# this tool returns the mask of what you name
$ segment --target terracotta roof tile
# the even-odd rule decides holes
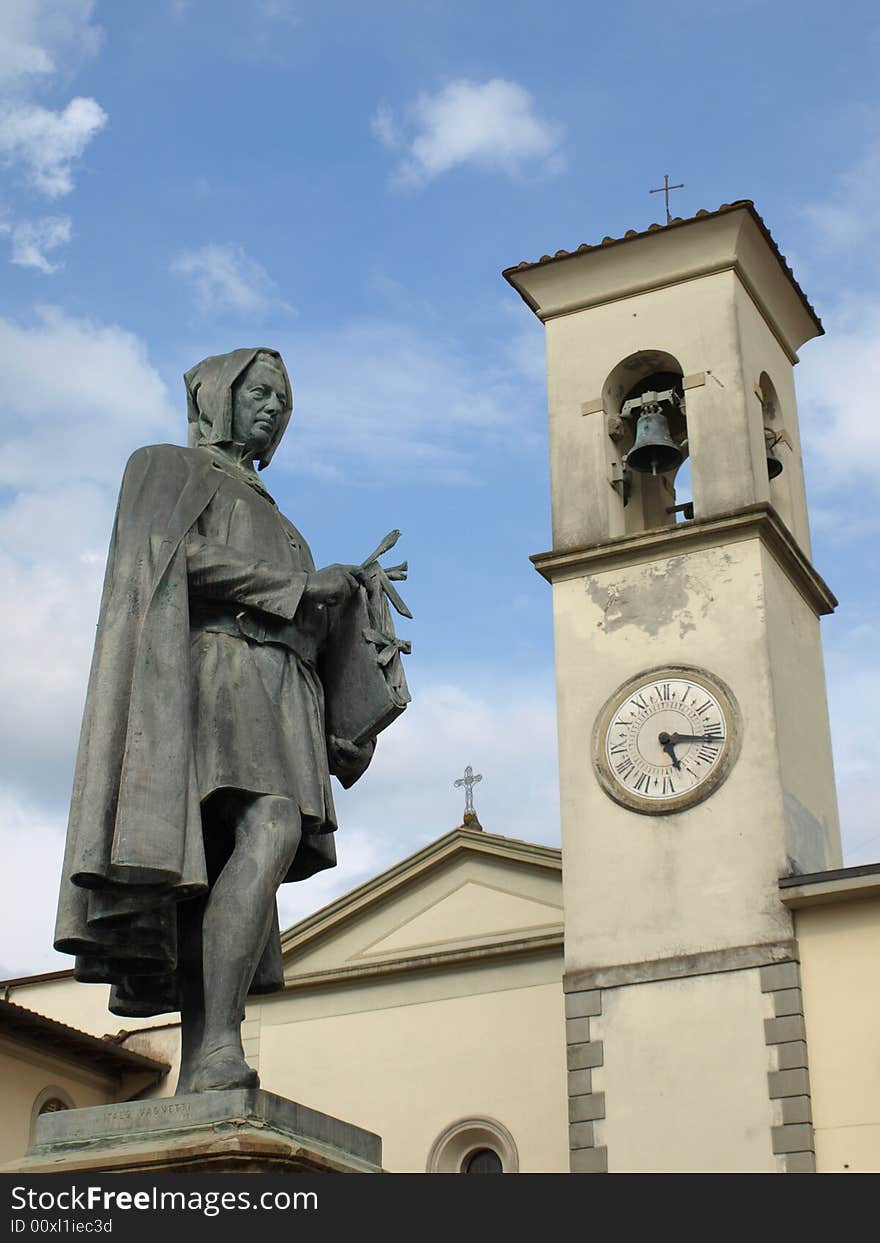
[[[165,1074],[170,1068],[166,1062],[120,1046],[108,1037],[97,1037],[3,998],[0,1002],[0,1033],[15,1038],[23,1038],[30,1044],[59,1055],[85,1060],[107,1071],[148,1071],[157,1075]]]
[[[620,244],[655,233],[686,226],[696,221],[716,217],[735,210],[746,209],[754,220],[801,300],[804,306],[822,332],[822,323],[815,310],[798,283],[791,268],[751,200],[743,199],[723,204],[714,211],[699,208],[690,218],[675,217],[666,224],[653,223],[641,231],[629,229],[620,237],[605,236],[599,244],[581,243],[573,252],[561,248],[553,256],[545,254],[536,262],[523,261],[504,270],[502,275],[512,284],[511,278],[516,272],[532,269],[545,264],[574,257],[585,252]]]

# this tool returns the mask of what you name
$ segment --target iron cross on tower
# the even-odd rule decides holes
[[[664,193],[665,199],[666,219],[667,225],[672,219],[669,209],[669,195],[670,191],[680,188],[684,188],[684,183],[679,183],[675,185],[669,185],[668,174],[664,174],[664,186],[654,189],[649,190],[649,193]]]
[[[455,780],[453,785],[457,788],[466,787],[466,795],[465,814],[469,813],[474,813],[473,792],[473,786],[482,780],[482,774],[474,774],[472,768],[469,764],[465,769],[463,777]]]

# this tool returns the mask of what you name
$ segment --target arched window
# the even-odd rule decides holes
[[[428,1156],[426,1167],[427,1173],[518,1173],[518,1155],[513,1136],[499,1121],[484,1117],[474,1117],[459,1120],[446,1128],[435,1141]]]
[[[602,398],[612,450],[612,477],[619,481],[616,485],[623,502],[626,532],[635,532],[674,524],[679,519],[693,516],[692,507],[685,513],[685,505],[691,503],[687,434],[682,367],[673,355],[661,350],[643,350],[624,359],[611,371],[604,384]],[[625,415],[625,404],[639,398],[646,392],[671,392],[675,395],[671,401],[664,403],[660,425],[667,427],[669,439],[684,459],[680,467],[655,476],[628,469],[625,464],[628,453],[634,448],[639,426],[638,411]]]
[[[40,1106],[38,1110],[38,1117],[50,1113],[64,1110],[68,1110],[70,1106],[58,1097],[54,1096],[45,1100]]]
[[[783,472],[784,463],[779,451],[780,447],[789,445],[783,420],[780,402],[775,387],[766,372],[762,371],[756,391],[761,407],[768,471],[771,483]]]
[[[479,1148],[467,1155],[462,1165],[461,1172],[465,1174],[489,1174],[504,1173],[503,1166],[500,1156],[494,1149],[486,1148]]]
[[[37,1120],[42,1115],[68,1109],[76,1108],[75,1103],[69,1093],[63,1088],[56,1084],[50,1084],[40,1091],[32,1104],[29,1133],[32,1144],[35,1136]]]

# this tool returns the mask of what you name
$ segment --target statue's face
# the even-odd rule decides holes
[[[267,361],[257,358],[251,364],[237,383],[233,391],[232,428],[234,443],[244,445],[246,453],[257,456],[268,447],[274,437],[279,420],[286,410],[288,400],[285,379],[280,370]]]

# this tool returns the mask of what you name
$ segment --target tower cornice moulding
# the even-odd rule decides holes
[[[726,271],[734,271],[793,363],[803,343],[825,331],[752,203],[746,201],[640,233],[632,231],[623,237],[572,252],[563,251],[534,263],[506,269],[503,275],[542,322],[558,317]]]
[[[663,555],[670,557],[740,541],[759,538],[818,616],[833,613],[838,602],[828,586],[806,558],[772,507],[766,504],[759,504],[728,512],[708,519],[700,519],[582,546],[536,554],[530,558],[538,572],[551,583],[654,560]]]

